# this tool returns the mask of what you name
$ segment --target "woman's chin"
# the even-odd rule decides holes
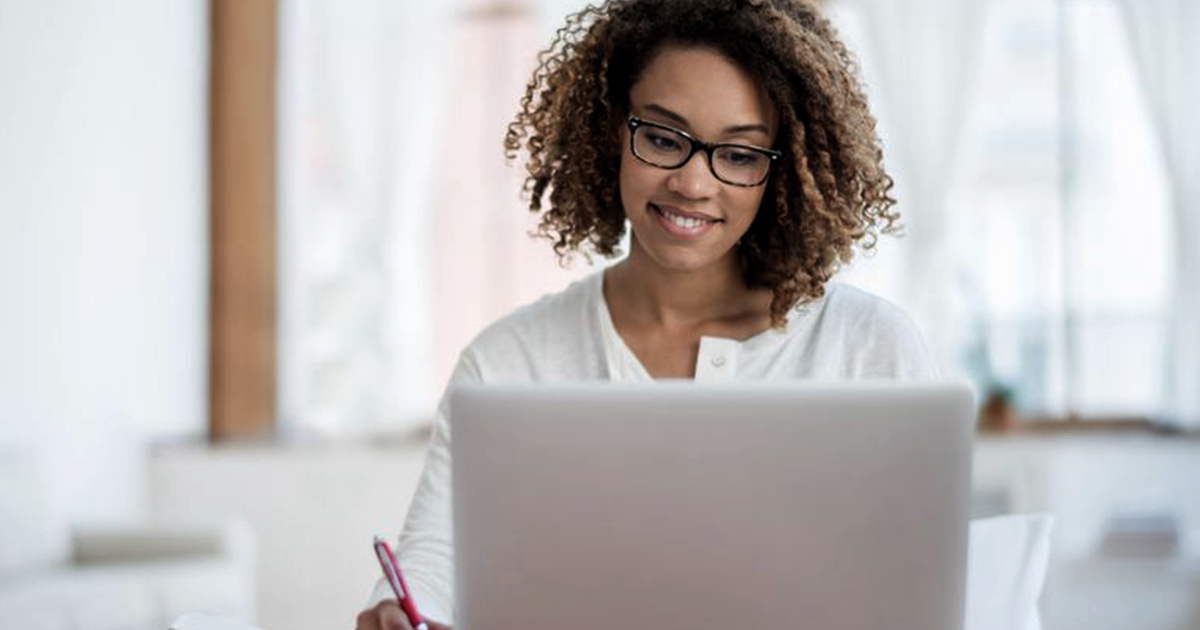
[[[698,272],[712,269],[716,265],[728,263],[726,259],[731,259],[731,252],[714,253],[691,250],[684,248],[669,248],[665,251],[647,251],[646,261],[666,273],[684,274]]]

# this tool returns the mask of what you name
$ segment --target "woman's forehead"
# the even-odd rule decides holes
[[[666,113],[669,121],[689,127],[696,132],[720,133],[730,128],[766,127],[772,136],[776,126],[776,115],[774,107],[764,88],[747,72],[716,50],[703,47],[669,46],[658,52],[645,67],[630,91],[630,103],[636,114]]]

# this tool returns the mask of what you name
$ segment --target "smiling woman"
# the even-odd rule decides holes
[[[614,256],[628,228],[630,253],[614,265],[520,309],[487,327],[461,354],[448,388],[471,383],[646,382],[662,379],[773,381],[926,380],[938,374],[908,316],[881,298],[828,281],[858,245],[868,248],[897,221],[879,142],[850,55],[825,17],[806,0],[613,0],[571,16],[541,60],[506,138],[507,155],[525,157],[530,209],[540,215],[540,230],[564,259],[577,252]],[[425,616],[438,622],[453,622],[449,410],[443,398],[421,480],[398,544],[398,558]],[[360,630],[407,627],[383,582],[358,620]]]
[[[691,80],[693,107],[710,121],[720,106],[729,106],[730,128],[719,130],[764,148],[780,149],[773,176],[755,193],[765,200],[733,255],[748,285],[771,290],[771,324],[779,327],[799,302],[821,297],[826,282],[841,264],[848,262],[856,242],[870,250],[879,232],[892,229],[897,218],[889,192],[893,182],[882,167],[882,152],[852,57],[829,23],[813,6],[803,2],[613,3],[571,16],[528,86],[522,110],[510,126],[505,146],[511,158],[526,149],[530,209],[542,213],[541,232],[555,241],[556,252],[564,256],[586,244],[602,255],[613,255],[624,231],[628,198],[617,196],[618,180],[630,176],[623,151],[627,116],[698,131],[678,109],[652,99],[666,92],[682,99],[679,89]],[[691,66],[690,58],[707,58],[705,67],[683,76],[678,70]],[[708,142],[726,142],[726,138],[705,138]]]

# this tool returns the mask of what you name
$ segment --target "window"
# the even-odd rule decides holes
[[[1170,256],[1168,185],[1118,7],[1104,0],[1019,0],[991,5],[975,104],[965,131],[963,159],[951,195],[951,226],[964,326],[957,341],[963,366],[985,388],[1010,388],[1019,407],[1031,415],[1096,417],[1143,416],[1160,407],[1165,365],[1163,358]]]

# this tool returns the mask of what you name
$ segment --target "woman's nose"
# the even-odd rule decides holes
[[[711,197],[716,194],[721,184],[715,177],[711,170],[707,160],[707,155],[701,151],[697,151],[686,164],[673,171],[668,181],[668,190],[685,197],[694,199]]]

